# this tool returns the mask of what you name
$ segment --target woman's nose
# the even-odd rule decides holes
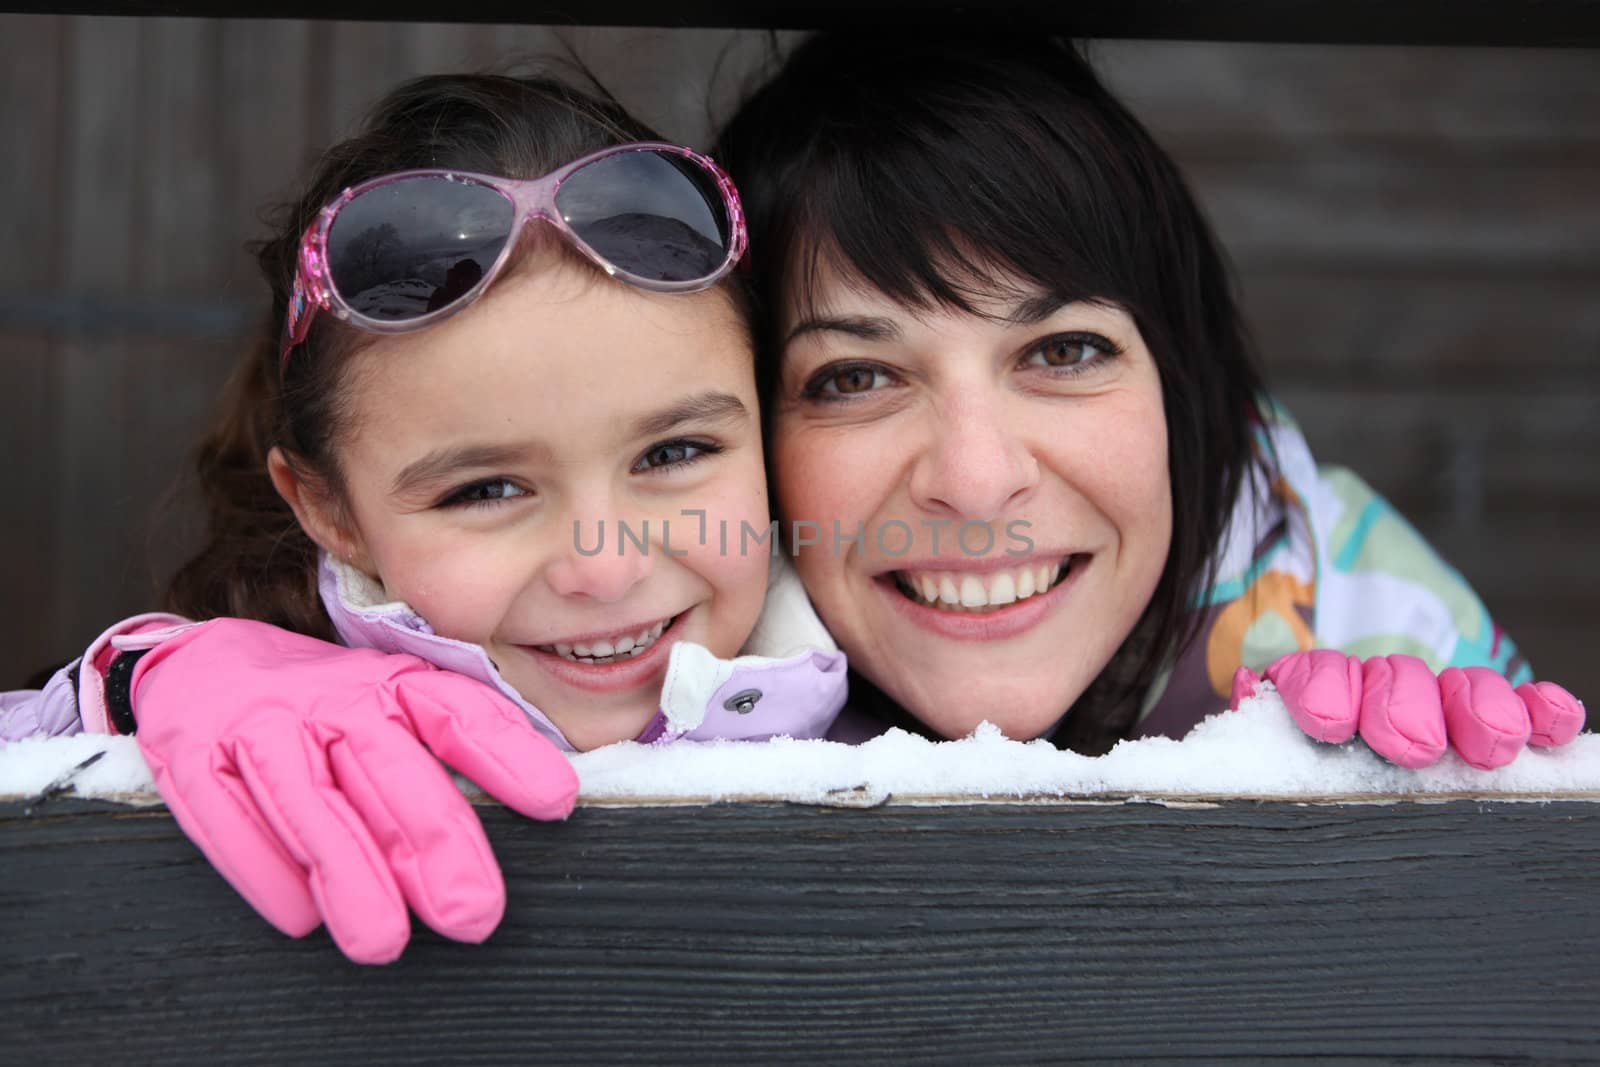
[[[1039,460],[1005,412],[1001,398],[970,390],[930,411],[925,446],[912,466],[909,490],[915,502],[926,510],[983,522],[1001,517],[1040,482]]]
[[[572,523],[572,539],[547,569],[547,580],[553,591],[563,597],[586,597],[604,603],[619,602],[648,577],[654,566],[653,557],[659,546],[652,543],[649,528],[655,522],[591,520]]]

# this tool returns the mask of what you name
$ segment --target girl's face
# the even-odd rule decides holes
[[[580,751],[638,735],[656,712],[671,643],[691,639],[723,657],[735,655],[754,625],[765,594],[767,555],[719,552],[718,523],[764,529],[768,520],[752,354],[745,330],[722,294],[667,295],[642,292],[613,282],[550,251],[536,251],[472,307],[429,330],[374,341],[352,365],[353,432],[340,446],[352,559],[426,619],[438,634],[482,645],[508,682],[551,719]]]
[[[961,738],[986,719],[1014,739],[1047,733],[1103,668],[1141,616],[1165,567],[1172,526],[1166,431],[1158,370],[1129,314],[1114,307],[1036,299],[998,301],[981,309],[992,318],[951,311],[917,312],[824,270],[808,307],[786,309],[773,429],[774,475],[785,532],[801,521],[820,524],[795,561],[820,615],[858,670],[940,735]]]

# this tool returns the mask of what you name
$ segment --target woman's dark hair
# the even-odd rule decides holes
[[[300,476],[333,491],[335,500],[342,485],[333,448],[349,417],[345,371],[363,336],[326,315],[319,316],[280,376],[279,347],[301,236],[319,210],[344,188],[369,178],[410,168],[443,167],[524,178],[540,175],[585,154],[614,144],[658,138],[610,99],[598,99],[549,78],[476,74],[425,76],[402,84],[374,105],[359,133],[331,148],[319,162],[298,201],[279,210],[275,235],[255,248],[260,268],[271,290],[271,313],[226,389],[218,420],[195,451],[196,472],[207,515],[206,544],[172,579],[166,593],[167,608],[191,617],[242,616],[331,639],[335,636],[317,591],[317,549],[268,478],[267,454],[280,446]]]
[[[1260,383],[1219,246],[1173,161],[1069,44],[1035,36],[984,37],[963,32],[881,39],[823,33],[798,46],[775,77],[751,96],[725,128],[714,153],[741,189],[748,220],[758,299],[758,378],[770,398],[780,354],[775,322],[785,294],[805,304],[818,263],[825,261],[909,309],[947,308],[977,313],[982,297],[1017,279],[1063,300],[1111,301],[1131,314],[1159,369],[1168,434],[1174,521],[1172,548],[1153,598],[1128,640],[1055,731],[1057,745],[1101,752],[1131,728],[1140,697],[1156,674],[1195,635],[1188,600],[1211,576],[1213,552],[1253,457],[1249,425]],[[884,703],[853,679],[852,703]],[[883,707],[884,716],[904,725],[904,712]]]

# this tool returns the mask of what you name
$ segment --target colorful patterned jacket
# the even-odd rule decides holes
[[[1315,647],[1333,648],[1360,657],[1403,652],[1422,658],[1435,672],[1449,666],[1486,666],[1505,674],[1514,685],[1532,679],[1531,669],[1462,576],[1442,560],[1406,520],[1358,476],[1342,467],[1316,465],[1301,431],[1283,408],[1264,400],[1254,439],[1260,464],[1238,501],[1219,550],[1215,582],[1195,603],[1203,618],[1197,639],[1148,692],[1133,736],[1182,736],[1206,716],[1226,708],[1233,674],[1241,664],[1258,670],[1288,652]]]

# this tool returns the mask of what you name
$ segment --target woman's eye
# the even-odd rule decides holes
[[[849,364],[825,369],[810,380],[803,391],[806,397],[828,399],[863,394],[889,385],[893,379],[881,368],[868,364]]]
[[[492,505],[499,501],[531,495],[528,491],[512,481],[502,478],[494,478],[471,483],[452,492],[439,503],[443,507],[453,507],[483,505]]]
[[[1050,337],[1028,350],[1024,357],[1024,365],[1071,370],[1080,370],[1109,357],[1119,354],[1119,349],[1109,340],[1099,335],[1075,333]]]
[[[720,452],[721,448],[708,442],[696,441],[671,441],[654,446],[642,455],[633,468],[634,472],[676,468],[693,463],[705,456]]]

